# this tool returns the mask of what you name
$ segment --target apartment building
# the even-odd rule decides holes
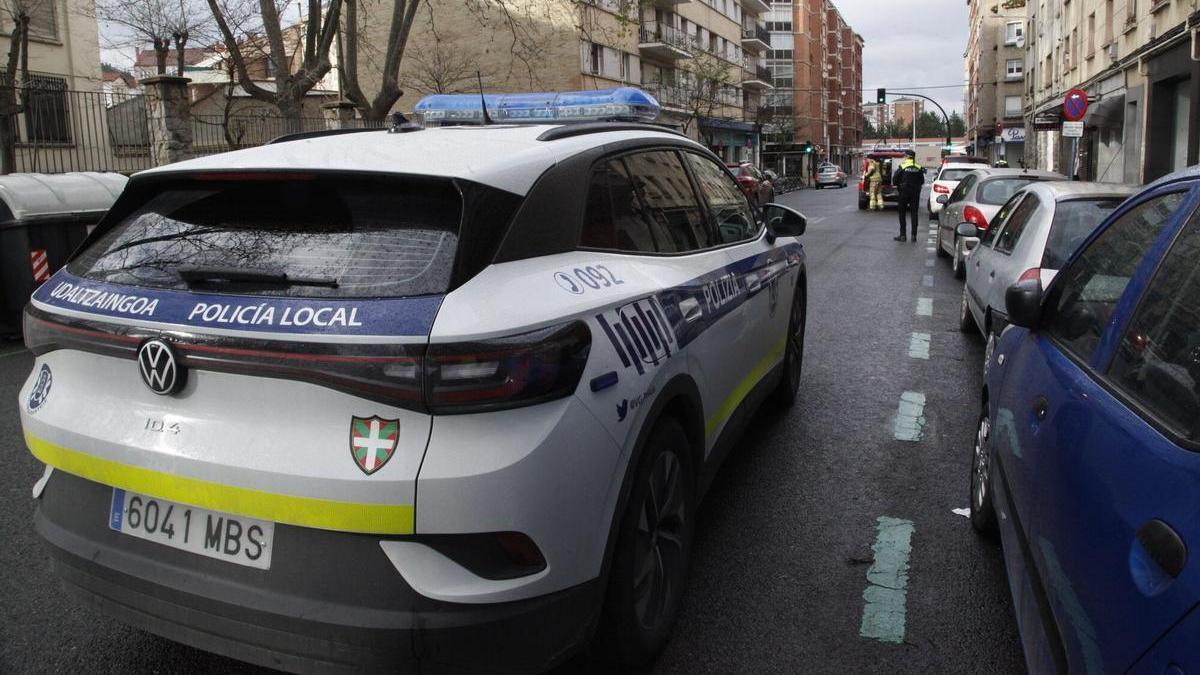
[[[890,118],[898,124],[911,126],[915,121],[925,110],[925,104],[924,100],[905,97],[902,97],[890,104],[891,111]]]
[[[657,0],[635,3],[619,0],[576,2],[569,0],[532,0],[522,3],[475,5],[449,0],[431,0],[429,12],[421,12],[412,31],[401,69],[401,83],[406,92],[395,108],[408,111],[422,95],[435,92],[474,91],[476,69],[490,92],[598,89],[621,86],[639,86],[654,95],[663,107],[662,123],[677,127],[704,143],[727,161],[759,161],[759,128],[756,121],[764,93],[773,89],[764,58],[770,38],[760,16],[770,9],[764,0]],[[371,21],[365,43],[384,44],[386,21]]]
[[[861,153],[863,109],[861,100],[863,40],[846,22],[831,0],[775,0],[766,21],[772,42],[767,63],[772,73],[775,89],[767,98],[772,123],[765,143],[764,162],[780,171],[793,173],[803,159],[802,146],[810,141],[818,149],[806,169],[811,169],[815,158],[828,159],[850,170]]]
[[[1025,161],[1024,92],[1027,19],[1027,0],[968,0],[969,32],[965,60],[967,86],[965,91],[964,115],[969,142],[968,151],[994,161],[1005,160],[1014,168]],[[1084,0],[1067,0],[1078,4]]]
[[[1025,63],[1026,129],[1032,140],[1029,153],[1034,165],[1091,180],[1143,183],[1200,161],[1200,0],[1030,0],[1028,9],[1029,31]],[[1084,121],[1084,135],[1076,142],[1061,135],[1062,110],[1065,93],[1075,87],[1087,92],[1090,104]]]

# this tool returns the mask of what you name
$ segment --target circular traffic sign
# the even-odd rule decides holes
[[[1080,89],[1072,89],[1065,95],[1063,110],[1063,117],[1069,121],[1079,121],[1085,116],[1088,106],[1088,102],[1087,93]]]

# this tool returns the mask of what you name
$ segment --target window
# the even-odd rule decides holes
[[[1136,267],[1171,215],[1182,201],[1185,193],[1175,192],[1152,198],[1127,212],[1111,225],[1083,251],[1070,267],[1062,272],[1065,277],[1055,284],[1054,290],[1044,303],[1048,313],[1047,330],[1068,352],[1085,361],[1090,358],[1113,311]]]
[[[66,144],[72,141],[68,114],[66,82],[63,78],[43,76],[31,76],[25,112],[26,141],[30,143],[57,143]]]
[[[1014,177],[1016,178],[995,178],[981,183],[975,200],[981,203],[989,205],[1001,205],[1008,201],[1017,190],[1033,181],[1027,178]]]
[[[688,176],[677,153],[670,151],[654,151],[630,155],[624,158],[628,172],[637,190],[638,195],[655,228],[660,228],[668,234],[667,241],[656,241],[661,252],[685,252],[714,246],[713,239]]]
[[[1027,226],[1040,205],[1040,199],[1035,195],[1030,194],[1014,209],[1003,228],[996,237],[994,248],[998,253],[1011,254]]]
[[[1096,22],[1096,16],[1094,12],[1088,16],[1087,25],[1087,54],[1088,58],[1093,58],[1096,46],[1095,42]]]
[[[603,46],[596,44],[590,44],[589,72],[594,75],[599,75],[603,73],[604,67],[604,50]]]
[[[1070,69],[1071,65],[1071,36],[1067,35],[1064,39],[1064,43],[1062,52],[1063,68],[1064,73]]]
[[[1020,117],[1022,113],[1022,97],[1018,95],[1013,96],[1005,96],[1005,117]]]
[[[620,79],[623,81],[629,81],[631,74],[631,58],[630,54],[624,53],[620,53],[619,57],[620,71]]]
[[[197,281],[184,279],[183,268],[238,269],[299,278],[326,279],[329,284],[290,284],[206,281],[204,290],[269,295],[320,297],[400,297],[447,292],[458,248],[463,200],[452,181],[441,178],[389,178],[327,174],[307,179],[175,182],[148,197],[145,203],[115,225],[69,265],[72,273],[95,280],[163,289],[196,288]],[[494,201],[482,225],[491,228],[507,221],[516,205],[496,210]]]
[[[963,200],[973,187],[978,180],[978,176],[972,173],[964,177],[951,194],[947,201],[947,204],[957,202]]]
[[[758,231],[758,226],[746,199],[739,187],[719,166],[710,160],[693,153],[685,153],[691,166],[715,221],[717,232],[722,243],[731,243],[751,239]]]
[[[655,231],[654,223],[640,202],[622,159],[615,159],[607,162],[593,173],[589,188],[580,243],[580,247],[651,253],[661,251],[658,241],[670,242],[669,236],[662,230]]]
[[[1023,60],[1019,59],[1010,59],[1006,61],[1006,77],[1009,79],[1019,79],[1023,77]]]
[[[29,36],[57,41],[58,35],[54,0],[36,0],[26,7],[29,17]]]
[[[1126,17],[1126,24],[1135,24],[1137,15],[1137,0],[1126,0],[1126,6],[1127,10]]]
[[[1024,33],[1024,24],[1020,21],[1011,21],[1006,23],[1006,45],[1015,45],[1023,41]]]
[[[1079,199],[1059,202],[1056,206],[1040,267],[1045,269],[1060,270],[1072,254],[1106,217],[1125,200],[1118,198],[1105,198],[1103,199]]]
[[[1193,440],[1200,438],[1200,305],[1200,267],[1196,263],[1200,254],[1200,212],[1196,212],[1167,254],[1141,300],[1110,365],[1109,376],[1114,383],[1178,433]]]

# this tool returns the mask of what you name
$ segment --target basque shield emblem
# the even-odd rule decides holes
[[[350,432],[350,447],[351,455],[357,465],[366,475],[370,475],[382,468],[394,454],[397,446],[399,434],[399,420],[389,420],[374,416],[367,418],[352,416]]]

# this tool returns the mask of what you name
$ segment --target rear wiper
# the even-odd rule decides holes
[[[185,281],[189,287],[197,285],[228,283],[265,284],[284,286],[316,286],[334,288],[338,287],[338,279],[325,277],[304,277],[290,276],[285,273],[279,273],[231,268],[184,266],[176,270],[181,279]]]

